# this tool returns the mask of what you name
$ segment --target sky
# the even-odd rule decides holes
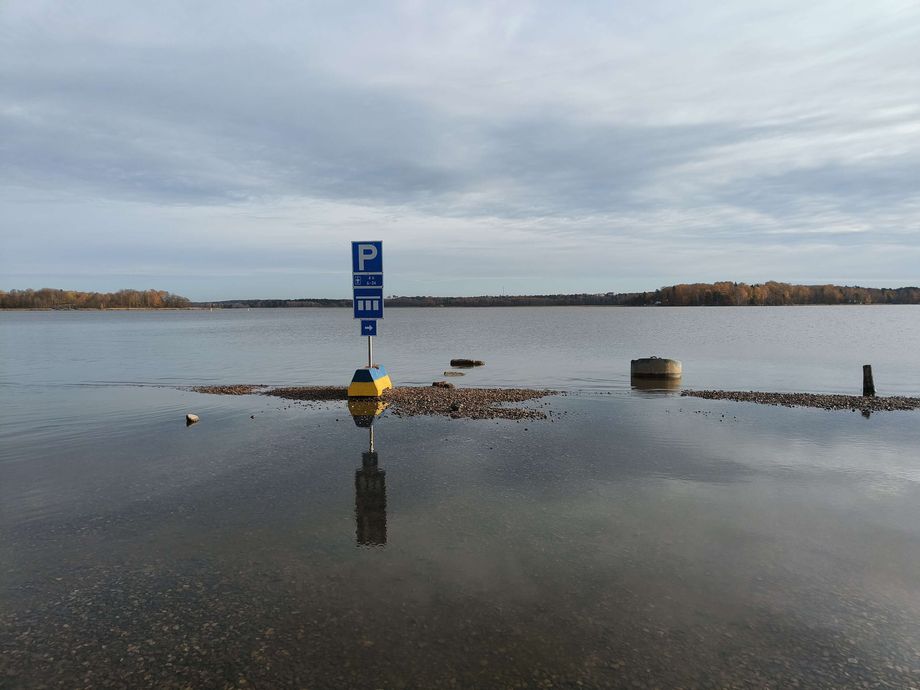
[[[51,287],[80,290],[163,289],[197,300],[349,296],[351,240],[384,240],[385,292],[394,296],[629,292],[682,282],[774,280],[890,287],[920,284],[920,4],[914,0],[691,2],[285,2],[187,1],[62,3],[39,0],[0,0],[0,289]]]

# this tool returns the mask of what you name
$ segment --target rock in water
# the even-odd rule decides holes
[[[186,416],[186,422],[187,426],[191,425],[199,421],[199,416],[195,414],[189,413]]]
[[[433,388],[434,387],[449,389],[453,389],[454,385],[448,382],[444,381],[436,381],[432,383]]]
[[[470,367],[483,366],[485,361],[477,360],[460,358],[450,360],[450,366],[461,367]]]
[[[448,370],[443,372],[443,375],[449,377],[458,377],[466,375],[463,372]]]

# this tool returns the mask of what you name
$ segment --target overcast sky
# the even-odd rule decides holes
[[[253,297],[349,296],[351,239],[384,239],[387,295],[642,291],[677,282],[733,280],[902,286],[920,284],[920,4],[914,0],[727,2],[355,2],[57,2],[0,0],[0,289],[50,286],[86,290],[157,287],[199,300]]]

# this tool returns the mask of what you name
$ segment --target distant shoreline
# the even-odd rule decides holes
[[[565,308],[573,307],[598,308],[654,309],[663,308],[691,309],[696,308],[754,308],[777,307],[825,307],[829,306],[842,307],[871,306],[918,306],[918,303],[861,303],[754,305],[749,304],[735,305],[656,305],[644,304],[638,305],[616,304],[439,304],[432,305],[414,304],[391,304],[387,301],[386,308],[401,309],[421,309],[444,308],[456,309],[471,308]],[[200,306],[160,308],[100,308],[80,307],[68,308],[38,307],[22,308],[0,308],[0,312],[185,312],[238,311],[257,309],[351,309],[352,305],[350,300],[344,300],[346,304],[326,305],[288,305],[284,306],[272,305],[255,305],[249,306],[223,305],[216,303],[212,306]]]
[[[64,308],[56,307],[24,307],[20,308],[0,307],[0,312],[117,312],[163,312],[186,311],[207,311],[209,308],[193,307],[164,307],[160,308],[146,307],[137,308],[131,307],[108,307],[104,308],[96,307],[68,307]]]
[[[920,287],[878,288],[855,286],[790,284],[771,281],[755,284],[722,281],[713,283],[676,284],[645,292],[518,295],[485,295],[462,297],[444,297],[424,295],[406,296],[391,295],[384,297],[388,308],[429,307],[506,307],[599,306],[648,307],[661,306],[686,307],[711,306],[791,306],[834,305],[920,304]],[[44,288],[38,290],[13,290],[8,293],[0,291],[0,310],[127,310],[136,311],[275,308],[350,308],[353,300],[345,298],[246,299],[197,301],[163,291],[120,290],[116,293],[91,293]]]

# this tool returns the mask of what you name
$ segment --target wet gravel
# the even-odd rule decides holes
[[[232,395],[244,395],[255,394],[263,390],[268,387],[264,385],[248,384],[237,384],[233,385],[195,386],[187,389],[195,392],[207,394]]]
[[[716,400],[728,400],[791,407],[811,407],[829,410],[846,410],[866,412],[895,411],[906,411],[920,409],[920,398],[896,396],[888,397],[870,397],[843,395],[800,393],[782,393],[747,391],[702,390],[703,391],[683,390],[681,396],[693,397]]]
[[[520,403],[557,394],[554,390],[477,388],[433,387],[398,387],[385,392],[383,398],[390,403],[392,412],[397,416],[440,415],[456,418],[487,419],[501,418],[506,419],[546,419],[546,414],[538,409],[527,407],[515,407],[498,406],[510,403]]]
[[[312,401],[331,400],[347,400],[347,388],[339,386],[306,386],[304,387],[288,387],[274,388],[262,393],[271,396],[294,400]]]
[[[667,623],[654,613],[654,605],[617,584],[594,605],[574,588],[552,607],[505,599],[500,607],[464,592],[448,591],[430,602],[400,591],[396,597],[374,590],[373,577],[344,562],[340,572],[300,562],[218,564],[202,560],[174,562],[144,559],[129,563],[107,562],[74,569],[33,585],[21,605],[0,615],[0,687],[19,688],[572,688],[917,688],[920,670],[898,645],[886,646],[887,630],[903,631],[910,621],[862,602],[815,593],[816,603],[830,603],[847,624],[839,631],[792,615],[780,618],[767,611],[748,610],[734,622],[703,620],[691,627]],[[618,601],[616,620],[611,619],[610,597]]]
[[[442,387],[398,387],[385,391],[382,400],[388,404],[390,412],[396,416],[436,415],[454,418],[483,419],[545,419],[548,415],[540,409],[507,405],[525,402],[557,394],[551,390],[485,388],[455,388],[448,383]],[[339,386],[308,386],[271,388],[267,390],[265,386],[237,384],[236,385],[192,387],[193,391],[210,394],[231,395],[258,394],[305,402],[347,400],[347,389]]]

